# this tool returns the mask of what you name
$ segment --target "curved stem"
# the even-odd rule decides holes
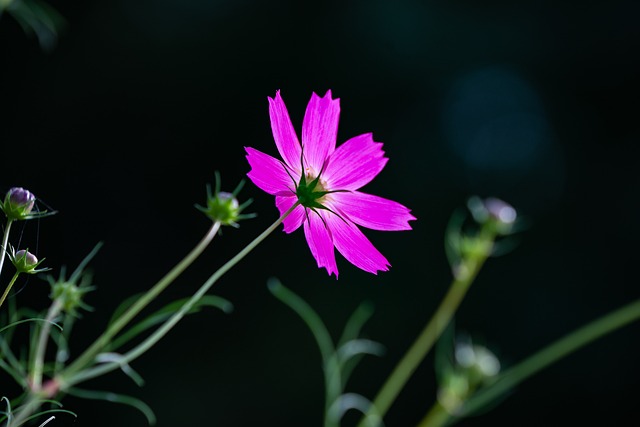
[[[7,219],[7,223],[5,228],[2,242],[2,246],[0,249],[2,253],[0,255],[0,274],[1,274],[3,267],[6,253],[7,249],[9,236],[11,227],[13,220],[11,219]]]
[[[57,379],[61,387],[67,388],[86,380],[99,376],[116,369],[123,365],[132,361],[146,352],[170,331],[182,318],[208,291],[215,282],[240,261],[280,225],[284,220],[299,204],[296,203],[276,221],[231,259],[210,276],[209,278],[186,303],[152,334],[137,346],[128,352],[116,362],[109,362],[95,367],[79,373],[63,371]]]
[[[425,327],[401,360],[396,366],[377,394],[369,411],[359,423],[357,427],[365,427],[367,417],[377,411],[378,416],[382,418],[389,409],[404,386],[450,322],[471,285],[491,252],[494,236],[485,226],[481,231],[479,239],[481,250],[470,253],[463,261],[449,288],[447,293]]]
[[[21,273],[17,271],[12,278],[10,282],[4,292],[0,298],[0,307],[1,307],[9,293],[15,282],[20,274]]]
[[[202,240],[187,254],[183,260],[179,263],[162,278],[147,292],[142,296],[120,317],[85,351],[65,370],[66,376],[70,376],[84,368],[93,361],[95,357],[110,341],[123,328],[170,284],[199,256],[214,238],[220,227],[220,222],[216,221],[212,225]]]
[[[630,323],[640,319],[640,298],[603,316],[583,326],[559,339],[521,362],[500,374],[492,384],[479,391],[466,402],[462,408],[463,414],[470,414],[504,393],[529,377],[589,343]]]

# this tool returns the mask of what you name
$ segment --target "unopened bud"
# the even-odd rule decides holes
[[[36,198],[30,191],[20,187],[13,187],[6,193],[4,201],[2,205],[2,209],[8,218],[14,220],[20,220],[27,219],[34,206]]]
[[[9,257],[18,272],[21,273],[35,274],[46,270],[42,269],[36,270],[36,268],[44,259],[38,261],[37,257],[31,253],[27,250],[21,250],[9,255]]]
[[[474,196],[468,200],[468,206],[474,218],[478,223],[492,226],[497,234],[502,235],[510,234],[517,217],[517,212],[511,205],[498,198],[490,197],[483,200]]]
[[[214,222],[218,222],[222,225],[230,225],[234,227],[238,227],[238,221],[254,217],[256,214],[242,214],[242,211],[251,203],[251,199],[240,205],[236,197],[242,187],[243,183],[242,181],[232,193],[220,191],[220,181],[219,174],[216,172],[216,188],[213,194],[208,186],[207,189],[207,202],[206,207],[196,205],[196,208],[203,212]]]
[[[63,282],[56,282],[52,284],[52,289],[51,298],[58,301],[63,311],[74,314],[77,308],[83,305],[82,298],[86,291],[87,290],[82,289],[73,282],[61,281]]]

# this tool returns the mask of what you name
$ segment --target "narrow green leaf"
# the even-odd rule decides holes
[[[313,334],[320,349],[324,363],[326,364],[332,356],[334,352],[334,346],[330,335],[324,324],[316,312],[300,297],[288,289],[277,279],[271,278],[268,282],[268,288],[273,295],[288,306],[300,316],[307,325]]]
[[[363,326],[373,313],[373,305],[368,302],[364,302],[355,310],[346,323],[342,336],[338,342],[338,347],[349,341],[358,338],[358,337]]]
[[[68,390],[69,394],[81,398],[95,400],[100,400],[127,405],[139,410],[146,418],[149,425],[153,425],[156,423],[156,419],[155,415],[149,406],[139,399],[129,396],[106,391],[99,391],[87,390],[73,387]]]
[[[2,332],[12,327],[14,327],[20,324],[28,322],[47,322],[58,328],[61,332],[64,329],[58,324],[57,323],[40,318],[28,318],[30,319],[25,319],[14,322],[2,328],[0,328],[0,332]]]

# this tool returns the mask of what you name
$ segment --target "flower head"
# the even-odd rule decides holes
[[[232,193],[220,191],[220,174],[216,172],[216,185],[214,193],[211,191],[211,187],[207,185],[207,206],[196,205],[196,208],[207,215],[213,222],[218,221],[222,225],[229,225],[238,228],[238,221],[255,217],[255,214],[243,214],[242,211],[252,202],[251,198],[242,204],[239,203],[236,197],[244,185],[244,181],[241,181]]]
[[[21,250],[15,251],[12,247],[9,254],[10,259],[17,271],[17,272],[21,273],[34,274],[49,270],[48,268],[40,269],[36,269],[44,260],[44,258],[39,261],[36,256],[27,250]]]
[[[4,211],[8,218],[18,220],[26,218],[31,212],[34,206],[36,198],[30,191],[20,187],[13,187],[6,193],[2,209]]]
[[[371,133],[355,136],[336,148],[336,140],[340,108],[338,99],[332,99],[330,90],[322,98],[313,93],[303,120],[301,144],[299,140],[278,90],[274,99],[269,98],[271,125],[276,145],[282,161],[250,147],[245,147],[251,170],[247,175],[259,188],[276,197],[276,205],[282,215],[293,207],[292,212],[284,220],[284,232],[291,233],[303,225],[305,236],[311,251],[319,267],[324,267],[328,273],[338,275],[334,247],[350,262],[363,270],[375,274],[379,271],[387,271],[390,264],[365,236],[358,226],[383,231],[410,230],[409,220],[415,220],[408,208],[394,201],[358,191],[362,187],[371,181],[384,167],[388,159],[384,155],[381,143],[374,141]]]
[[[33,219],[51,215],[57,212],[37,211],[39,212],[33,211],[35,204],[36,198],[33,193],[21,187],[12,187],[6,194],[2,203],[0,203],[0,208],[9,220],[13,221]]]
[[[512,233],[515,224],[517,220],[517,211],[509,204],[500,199],[492,197],[482,199],[476,196],[472,196],[468,201],[468,206],[474,218],[478,223],[489,225],[499,235],[507,235]]]

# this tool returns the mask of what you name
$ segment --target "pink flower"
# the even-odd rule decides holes
[[[299,141],[279,91],[273,99],[269,97],[271,126],[278,151],[283,161],[249,147],[245,147],[251,169],[248,176],[259,188],[276,197],[276,205],[282,215],[296,204],[298,204],[283,223],[285,232],[291,233],[303,225],[305,236],[311,251],[319,267],[324,267],[330,275],[338,276],[334,247],[350,262],[361,269],[374,274],[378,271],[387,271],[390,264],[365,236],[358,226],[376,230],[391,231],[412,229],[408,222],[415,219],[408,208],[394,201],[357,191],[371,181],[384,167],[388,159],[384,155],[382,144],[374,141],[370,132],[352,138],[336,148],[336,139],[340,110],[339,99],[332,99],[330,90],[323,98],[313,93],[305,114],[302,129],[302,145]]]

